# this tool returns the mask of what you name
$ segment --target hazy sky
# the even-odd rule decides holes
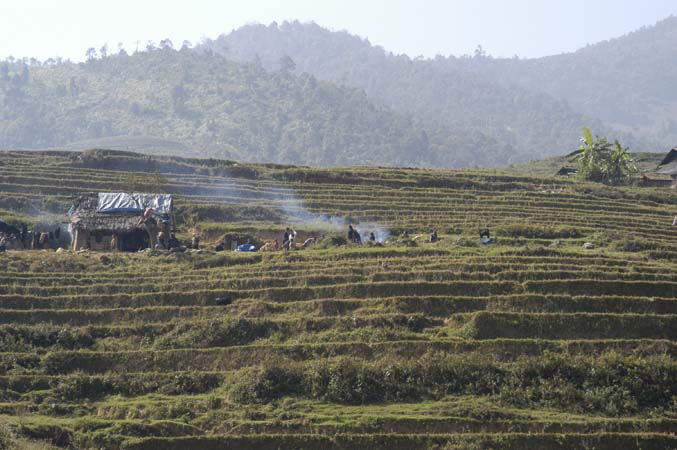
[[[105,42],[113,51],[121,41],[128,51],[143,47],[148,40],[157,41],[169,37],[177,47],[183,40],[198,41],[203,37],[212,38],[248,23],[266,23],[295,19],[311,21],[335,30],[345,29],[393,52],[427,56],[471,53],[479,43],[492,55],[534,57],[574,50],[583,46],[623,34],[677,13],[677,0],[277,0],[196,0],[182,1],[160,0],[117,0],[113,2],[94,0],[0,0],[0,59],[8,56],[46,58],[58,56],[82,61],[87,47],[100,48]]]

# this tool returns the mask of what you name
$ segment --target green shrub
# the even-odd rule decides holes
[[[204,323],[183,323],[177,326],[170,332],[163,334],[156,342],[156,348],[188,348],[211,347],[221,347],[248,344],[258,339],[267,337],[277,331],[277,326],[274,322],[244,319],[214,319]]]
[[[243,369],[239,372],[236,379],[231,381],[230,390],[231,399],[237,402],[244,403],[265,403],[289,395],[301,394],[303,387],[302,379],[300,375],[289,368],[277,366],[261,367]]]
[[[67,376],[59,377],[52,382],[52,387],[54,394],[63,400],[78,400],[87,399],[92,400],[101,398],[108,394],[112,391],[113,386],[100,377],[89,376],[82,374],[74,374]]]

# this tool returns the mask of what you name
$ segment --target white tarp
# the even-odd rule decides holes
[[[170,213],[172,200],[171,195],[163,194],[123,193],[98,193],[97,212],[102,213],[141,213],[148,208],[152,208],[158,214]]]

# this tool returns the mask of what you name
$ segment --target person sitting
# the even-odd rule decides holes
[[[191,248],[194,250],[199,250],[200,241],[200,237],[196,234],[193,234],[191,242]]]
[[[355,231],[352,226],[353,225],[349,225],[348,230],[348,241],[350,242],[354,242],[355,240]]]
[[[483,244],[492,244],[497,242],[496,238],[491,238],[489,229],[485,229],[481,229],[480,232],[480,242]]]
[[[169,239],[168,242],[168,247],[170,250],[176,248],[180,247],[180,243],[176,237],[175,234],[171,234]]]
[[[376,241],[376,238],[374,232],[371,232],[369,237],[369,241],[374,242]]]
[[[439,239],[437,233],[438,232],[434,229],[432,230],[431,231],[430,238],[430,242],[433,243],[437,242]]]
[[[279,247],[279,244],[277,238],[276,240],[270,241],[266,241],[264,245],[260,248],[260,251],[267,252],[273,251],[277,251]]]

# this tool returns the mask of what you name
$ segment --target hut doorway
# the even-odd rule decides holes
[[[134,252],[151,247],[148,231],[140,228],[136,228],[131,231],[122,233],[119,234],[119,240],[118,247],[120,251]]]

